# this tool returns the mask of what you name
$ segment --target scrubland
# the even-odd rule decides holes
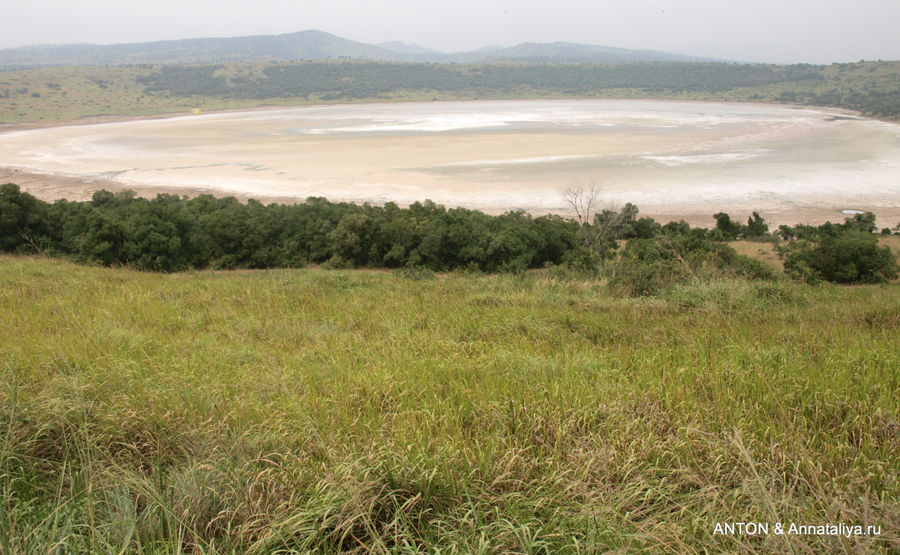
[[[316,269],[159,274],[78,265],[44,258],[3,256],[0,264],[0,552],[266,553],[299,551],[454,552],[895,552],[900,550],[900,290],[896,284],[846,287],[724,278],[676,284],[650,297],[620,297],[602,280],[584,280],[547,270],[514,275]],[[880,525],[880,536],[715,535],[717,522]]]

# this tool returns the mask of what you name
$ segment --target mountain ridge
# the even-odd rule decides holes
[[[306,30],[287,34],[229,37],[195,38],[109,45],[85,44],[39,45],[0,49],[0,69],[18,69],[32,67],[87,65],[189,64],[340,59],[355,59],[394,62],[451,63],[514,62],[582,63],[686,62],[721,61],[712,59],[651,50],[638,50],[568,42],[538,43],[528,42],[510,47],[485,47],[465,52],[447,53],[397,41],[374,44],[361,43],[318,30]]]

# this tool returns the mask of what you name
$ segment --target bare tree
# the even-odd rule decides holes
[[[584,226],[592,223],[594,212],[599,201],[600,191],[596,185],[591,184],[587,187],[582,186],[570,187],[564,191],[564,197],[567,203],[571,206],[575,213],[578,223]]]
[[[636,206],[629,203],[621,211],[611,206],[600,210],[600,188],[592,184],[586,187],[582,186],[572,187],[565,190],[564,197],[575,213],[577,221],[580,225],[580,235],[585,247],[602,258],[606,257],[616,249],[615,239],[621,234],[625,225],[633,221],[638,211]]]

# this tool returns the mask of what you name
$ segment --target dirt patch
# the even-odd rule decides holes
[[[738,254],[757,259],[771,265],[783,271],[783,262],[778,255],[775,249],[775,244],[771,242],[736,241],[728,243]]]

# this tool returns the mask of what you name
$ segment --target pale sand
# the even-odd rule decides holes
[[[407,204],[428,198],[448,206],[464,206],[494,213],[521,208],[536,214],[570,214],[563,197],[566,187],[596,185],[602,192],[603,206],[639,205],[642,214],[664,221],[683,218],[695,225],[711,225],[713,212],[724,211],[743,219],[756,209],[772,224],[841,221],[843,209],[871,210],[879,216],[879,225],[894,227],[900,220],[900,126],[823,111],[759,105],[641,101],[502,101],[480,102],[382,104],[295,108],[10,131],[0,134],[0,182],[12,181],[39,198],[84,200],[97,190],[131,189],[148,197],[160,192],[193,195],[204,193],[292,203],[314,195],[340,201]]]

